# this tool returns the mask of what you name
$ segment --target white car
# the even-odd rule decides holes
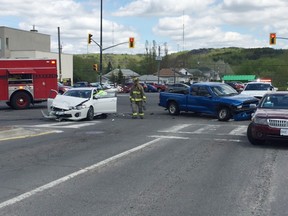
[[[249,96],[253,96],[259,99],[261,99],[267,92],[271,92],[279,90],[270,84],[272,83],[262,82],[250,82],[246,84],[243,90],[240,94],[242,95]]]
[[[48,116],[42,111],[44,117],[49,118],[60,120],[66,119],[71,120],[83,120],[81,119],[93,120],[95,116],[101,115],[106,116],[111,113],[117,113],[117,98],[114,93],[101,94],[97,94],[97,88],[86,87],[84,88],[73,88],[66,91],[63,95],[57,94],[55,98],[49,98],[47,102]]]

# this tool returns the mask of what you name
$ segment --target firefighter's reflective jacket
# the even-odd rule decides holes
[[[133,102],[146,101],[146,98],[143,87],[139,84],[135,85],[133,85],[130,91],[130,101]]]

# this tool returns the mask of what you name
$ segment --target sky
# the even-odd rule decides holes
[[[153,47],[157,47],[157,54],[163,55],[166,49],[169,53],[196,49],[209,48],[237,47],[246,48],[271,47],[277,49],[288,49],[288,43],[288,0],[176,0],[102,0],[102,43],[103,53],[128,54],[144,54]],[[51,52],[58,52],[58,26],[60,30],[60,41],[63,53],[76,54],[99,53],[101,13],[101,0],[1,0],[0,7],[0,26],[4,26],[29,31],[34,28],[40,33],[51,35]],[[277,41],[275,46],[269,44],[269,33],[277,33]],[[128,48],[129,37],[135,37],[135,48]],[[88,46],[88,33],[93,34],[93,39],[97,44],[93,42]]]

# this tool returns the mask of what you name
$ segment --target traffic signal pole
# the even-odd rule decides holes
[[[103,32],[102,25],[102,21],[103,17],[102,13],[103,9],[103,0],[101,0],[100,9],[100,44],[97,43],[92,37],[93,35],[89,33],[88,36],[88,42],[90,45],[91,41],[92,41],[98,45],[100,49],[100,62],[99,66],[100,84],[102,84],[103,65],[103,59],[102,54],[103,56],[103,51],[116,46],[124,44],[129,43],[129,42],[123,42],[112,46],[106,47],[108,48],[103,48],[102,43],[102,30]],[[134,38],[132,38],[128,39],[130,40],[130,43],[133,42],[133,47],[129,47],[134,49]],[[133,41],[132,42],[131,39],[133,39]]]

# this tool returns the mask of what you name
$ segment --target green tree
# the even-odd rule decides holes
[[[121,69],[120,67],[119,70],[117,78],[117,84],[124,84],[125,82],[122,70]]]

